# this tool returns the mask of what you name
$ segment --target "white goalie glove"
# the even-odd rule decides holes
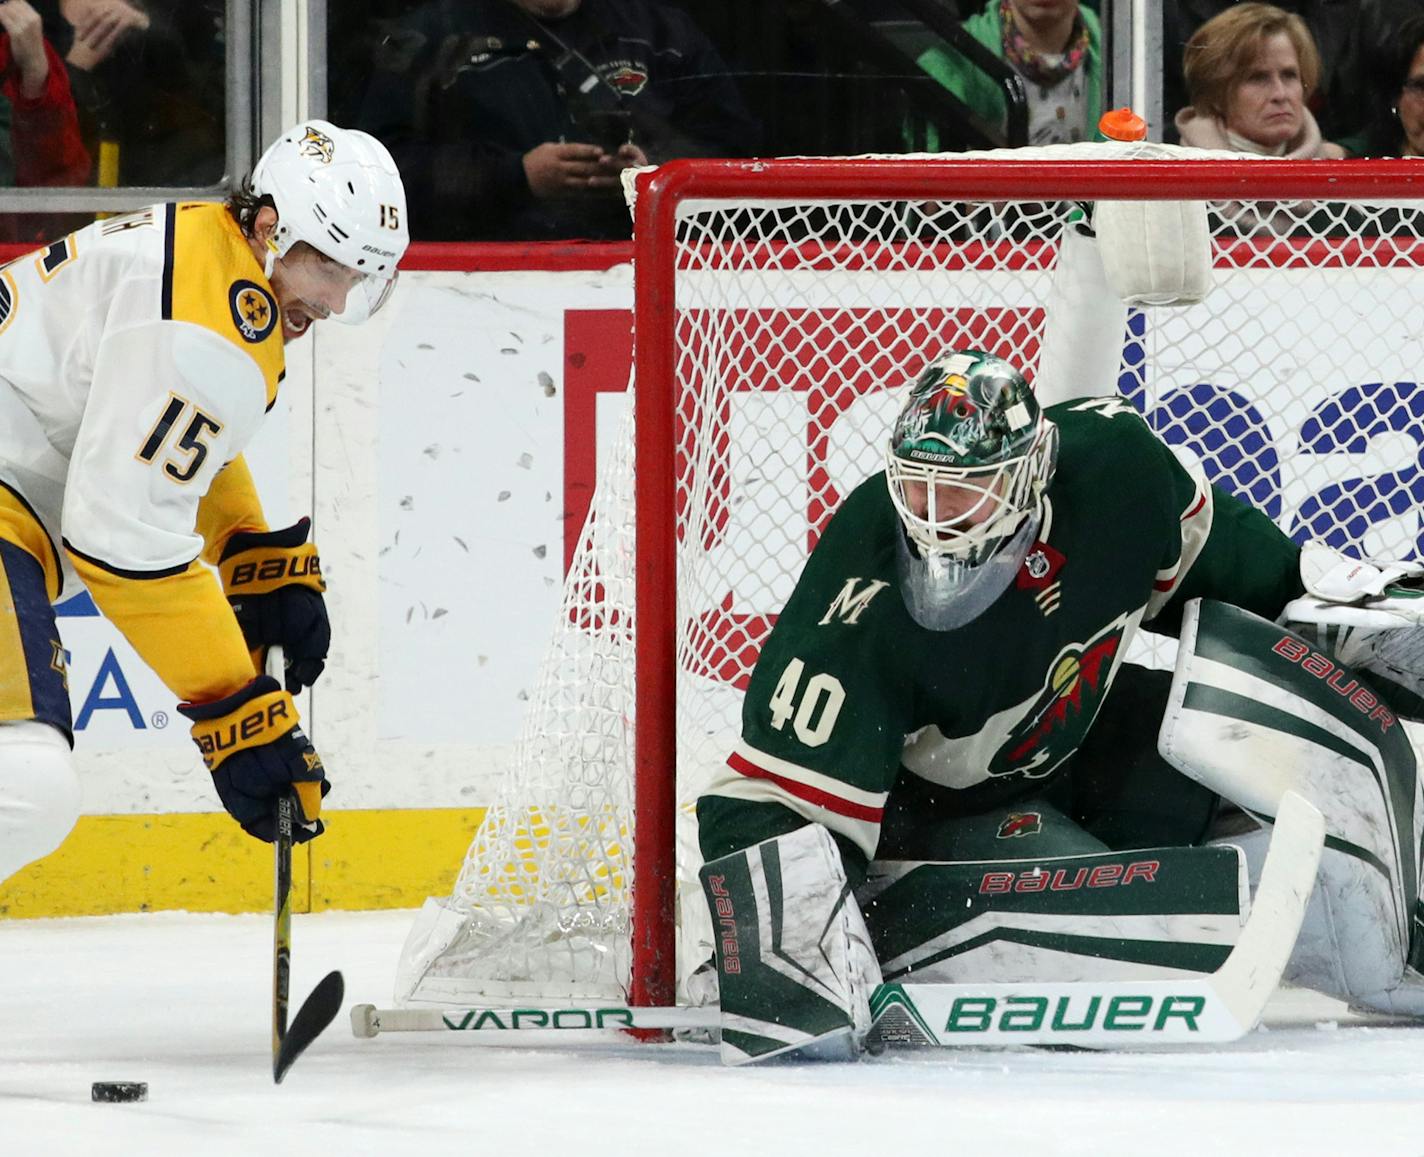
[[[1347,666],[1373,673],[1424,699],[1424,565],[1408,561],[1363,560],[1350,558],[1320,543],[1307,543],[1302,550],[1299,569],[1307,594],[1290,602],[1282,614],[1281,623],[1328,647],[1332,654]]]

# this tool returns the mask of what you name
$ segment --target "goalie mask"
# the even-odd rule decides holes
[[[954,630],[980,616],[1007,588],[1024,560],[1041,524],[1041,499],[1053,473],[1057,444],[1057,428],[1045,417],[1024,377],[1008,363],[979,350],[959,351],[928,366],[910,390],[894,426],[887,454],[885,478],[905,533],[897,536],[900,585],[908,610],[920,625],[936,631]]]
[[[307,262],[296,277],[338,277],[345,295],[345,308],[330,314],[331,320],[358,325],[382,307],[396,283],[397,265],[409,243],[404,189],[396,165],[384,145],[367,133],[341,128],[322,120],[306,120],[288,131],[265,151],[253,170],[251,181],[252,192],[272,198],[279,216],[265,273],[270,278],[275,260],[286,260],[296,242],[304,242],[335,264],[324,269]]]

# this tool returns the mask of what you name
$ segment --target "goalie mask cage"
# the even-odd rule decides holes
[[[396,985],[399,1001],[516,1003],[534,996],[671,1004],[680,981],[711,953],[710,925],[698,886],[693,801],[739,738],[740,697],[763,641],[826,521],[853,486],[879,468],[900,391],[938,353],[957,346],[982,346],[1037,378],[1062,230],[1086,202],[1105,199],[1208,201],[1216,285],[1201,304],[1129,311],[1115,381],[1081,382],[1083,393],[1121,393],[1168,442],[1195,451],[1213,482],[1261,507],[1298,540],[1313,536],[1355,553],[1417,556],[1424,495],[1424,390],[1417,380],[1424,318],[1423,170],[1408,162],[1266,162],[1150,146],[1097,145],[959,157],[675,162],[639,177],[635,211],[635,390],[624,437],[600,465],[595,497],[572,560],[556,631],[531,702],[514,769],[475,837],[451,898],[428,902],[407,940]]]

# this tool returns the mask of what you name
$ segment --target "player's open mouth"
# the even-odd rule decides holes
[[[304,303],[293,302],[284,307],[282,311],[282,321],[285,340],[290,340],[301,337],[314,321],[324,316]]]

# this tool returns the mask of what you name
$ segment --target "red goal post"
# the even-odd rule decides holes
[[[705,948],[687,845],[696,765],[727,758],[736,739],[736,703],[763,636],[845,485],[874,471],[896,389],[945,344],[982,344],[1019,362],[1033,379],[1047,328],[1061,232],[1083,201],[1161,200],[1210,202],[1217,286],[1201,305],[1131,311],[1112,381],[1083,383],[1084,393],[1124,392],[1168,440],[1201,456],[1212,478],[1264,507],[1294,534],[1376,553],[1417,554],[1424,489],[1424,391],[1414,382],[1424,310],[1424,169],[1405,161],[1293,162],[1181,154],[1154,160],[1111,145],[986,156],[671,162],[636,179],[634,413],[628,461],[601,464],[598,491],[570,572],[556,640],[526,732],[518,769],[472,848],[454,896],[416,926],[404,956],[398,996],[435,1002],[543,993],[667,1005]]]

